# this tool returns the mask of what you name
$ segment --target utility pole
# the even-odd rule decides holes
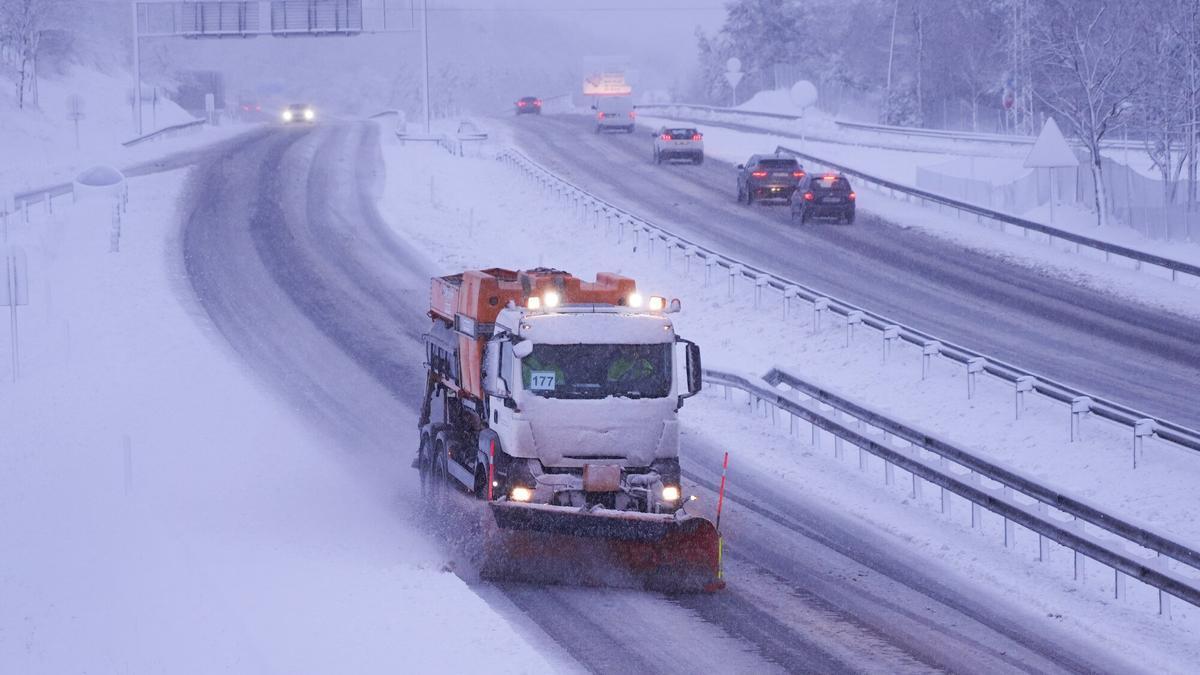
[[[895,47],[896,27],[899,5],[899,0],[894,0],[893,13],[891,28],[889,53],[886,82],[886,99],[890,100],[893,75],[893,68]]]
[[[429,54],[428,4],[428,0],[423,0],[422,5],[422,34],[423,56],[423,89],[424,111],[424,129],[426,136],[431,133],[430,79]]]
[[[138,136],[143,135],[142,104],[141,97],[140,48],[138,13],[137,1],[133,1],[131,4],[133,59],[134,89],[134,103],[136,132]]]

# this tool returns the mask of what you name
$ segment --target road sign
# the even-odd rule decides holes
[[[791,88],[789,93],[792,103],[802,110],[812,106],[816,103],[818,97],[818,93],[815,86],[812,82],[805,80],[801,80],[796,82]]]
[[[726,71],[725,77],[731,88],[736,89],[744,75],[742,72]]]

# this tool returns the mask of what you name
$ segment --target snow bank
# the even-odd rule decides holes
[[[30,306],[20,308],[21,377],[11,382],[8,329],[0,338],[0,429],[0,599],[0,670],[16,673],[150,672],[197,673],[551,672],[559,671],[448,569],[442,547],[416,528],[411,495],[406,494],[395,457],[366,457],[325,436],[247,373],[192,300],[174,239],[180,172],[134,180],[118,253],[110,253],[108,210],[89,207],[11,233],[29,254]],[[452,644],[451,636],[470,635],[473,641]]]

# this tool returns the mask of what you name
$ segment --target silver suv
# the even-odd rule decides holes
[[[652,134],[653,142],[653,161],[657,164],[675,159],[682,159],[689,160],[695,164],[703,164],[704,155],[703,136],[697,129],[689,127],[662,127]]]

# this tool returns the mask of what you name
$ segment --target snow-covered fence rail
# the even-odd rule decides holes
[[[1051,246],[1056,239],[1075,244],[1076,253],[1082,246],[1102,253],[1108,263],[1115,256],[1133,261],[1140,271],[1144,265],[1153,265],[1169,272],[1172,281],[1178,281],[1181,275],[1187,275],[1200,280],[1200,266],[1179,261],[1084,236],[974,204],[957,200],[935,193],[861,172],[855,169],[784,146],[777,146],[776,152],[789,154],[824,169],[838,171],[880,191],[885,191],[894,197],[901,195],[907,200],[918,200],[922,206],[933,204],[1001,224],[1014,226],[1022,230],[1026,236],[1031,231],[1046,235]]]
[[[892,342],[901,341],[915,346],[930,357],[944,358],[964,366],[972,383],[977,375],[988,375],[1012,384],[1016,393],[1033,392],[1064,404],[1072,411],[1072,421],[1079,414],[1088,414],[1128,427],[1134,449],[1147,438],[1155,437],[1200,454],[1200,432],[1170,421],[1077,389],[908,326],[789,279],[773,274],[751,264],[724,255],[651,223],[563,179],[518,151],[510,148],[500,152],[496,158],[522,171],[541,187],[572,207],[581,219],[591,218],[593,227],[601,225],[614,235],[618,244],[633,246],[634,250],[647,250],[651,256],[661,256],[663,264],[670,268],[682,258],[684,275],[690,274],[693,266],[703,266],[705,286],[726,282],[732,299],[739,281],[752,284],[755,309],[763,307],[768,291],[780,296],[785,321],[797,311],[796,302],[810,303],[816,322],[826,315],[843,317],[848,332],[861,325],[881,332]],[[1084,402],[1087,408],[1077,413]]]
[[[1046,539],[1074,551],[1074,573],[1077,579],[1084,577],[1084,556],[1112,568],[1114,595],[1125,596],[1125,579],[1131,577],[1158,590],[1159,613],[1170,616],[1170,595],[1200,608],[1200,552],[1146,528],[1110,514],[953,445],[823,389],[792,374],[773,369],[763,380],[706,368],[704,375],[706,383],[745,391],[752,406],[760,403],[791,415],[790,432],[798,432],[797,419],[809,423],[815,444],[819,444],[820,429],[836,437],[835,452],[840,456],[845,442],[884,461],[884,482],[894,484],[896,467],[911,475],[913,500],[920,498],[922,480],[940,488],[943,514],[950,511],[949,494],[957,495],[972,504],[971,527],[982,527],[982,508],[1004,518],[1005,547],[1014,545],[1013,523],[1038,534],[1039,560],[1047,561]],[[892,442],[893,437],[906,441],[908,448]],[[1182,569],[1173,569],[1167,559],[1178,562]],[[819,405],[829,406],[834,412],[826,414]],[[782,384],[796,396],[776,388]],[[984,478],[998,485],[985,486]],[[860,455],[860,469],[867,466]],[[1017,500],[1018,493],[1030,502]]]
[[[208,122],[203,119],[197,119],[191,121],[162,128],[148,134],[131,139],[121,144],[126,147],[132,147],[148,141],[157,140],[172,137],[184,132],[197,130]]]

